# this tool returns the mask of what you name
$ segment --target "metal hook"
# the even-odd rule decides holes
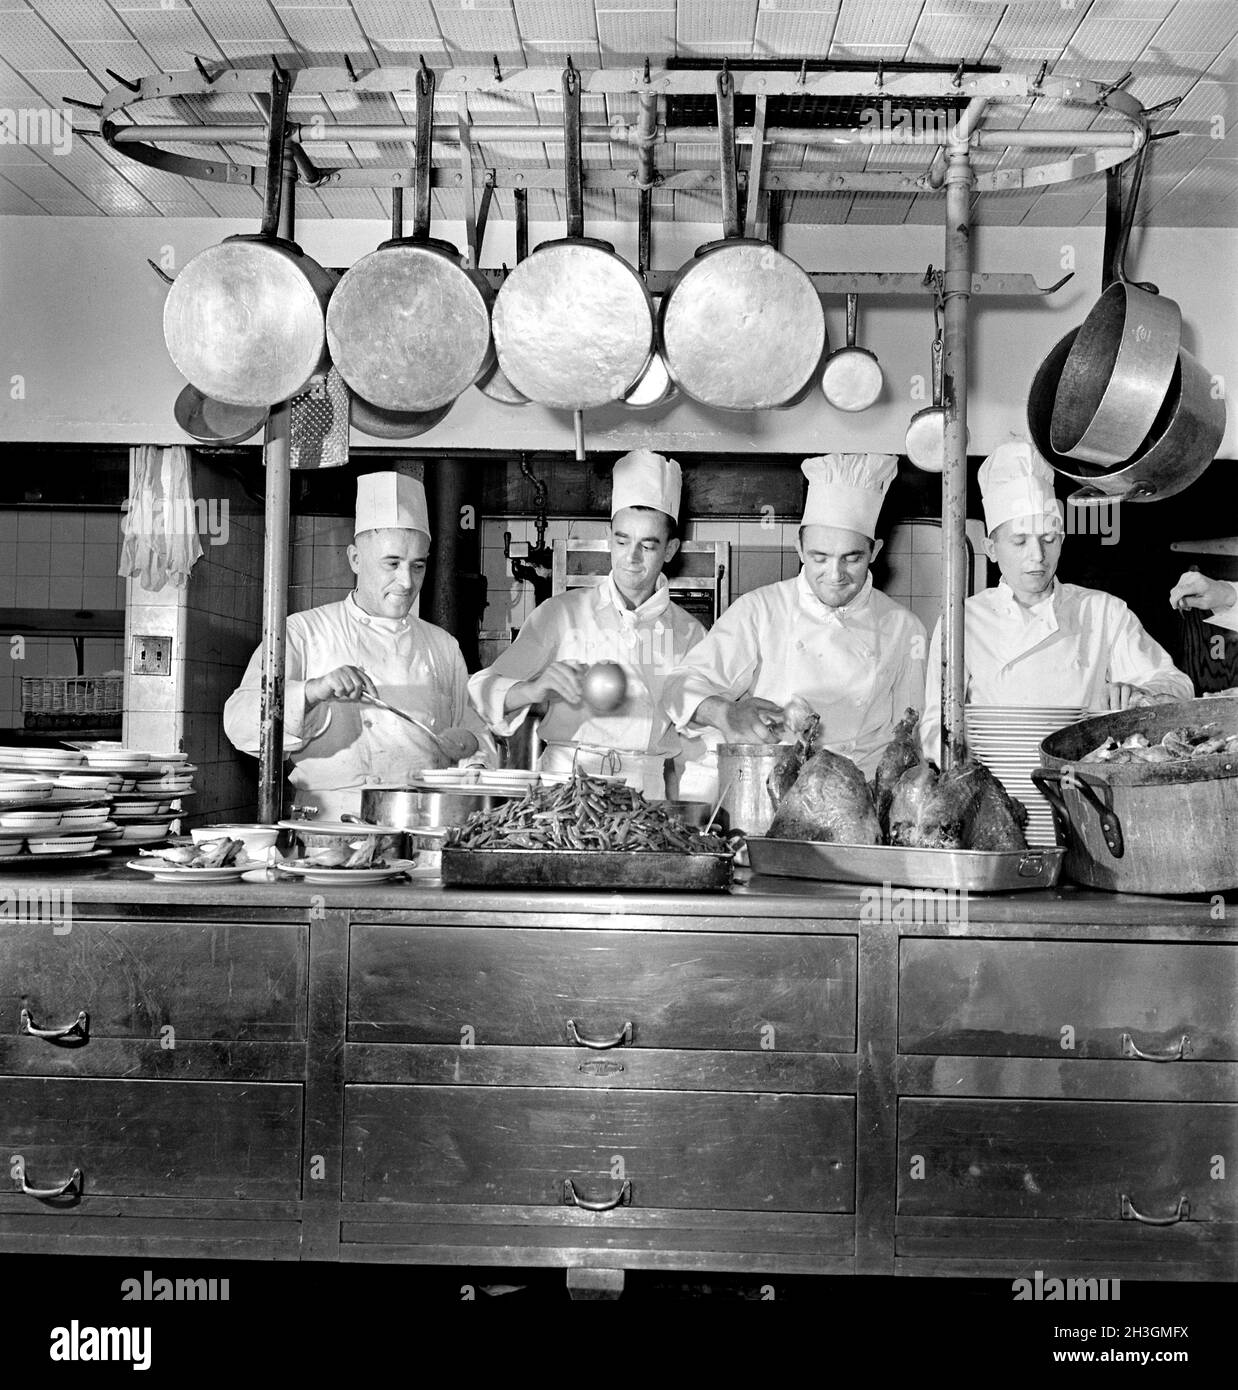
[[[140,81],[134,81],[126,78],[109,68],[105,68],[105,72],[116,82],[125,87],[132,92],[137,92],[141,90],[141,85]]]
[[[807,78],[807,59],[802,59],[800,67],[797,82],[798,86],[805,86]]]
[[[571,55],[569,54],[566,59],[566,71],[569,76],[569,80],[578,80],[578,75],[573,62]]]
[[[156,274],[169,285],[174,284],[174,277],[170,275],[151,259],[147,257],[147,263]]]
[[[961,88],[963,81],[965,64],[961,60],[952,79],[952,85],[956,88]]]
[[[878,90],[882,90],[884,86],[884,61],[878,59],[876,79],[876,86]]]
[[[423,55],[419,53],[418,58],[421,75],[429,79],[432,75]]]
[[[1101,90],[1099,99],[1102,103],[1107,99],[1110,94],[1122,87],[1129,81],[1133,74],[1133,70],[1129,70],[1123,76],[1114,82],[1103,86]]]
[[[649,84],[651,80],[650,60],[647,55],[644,60],[643,75],[643,84]]]
[[[356,71],[349,56],[345,53],[344,58],[345,66],[351,82],[356,83],[359,79],[359,75]]]
[[[201,76],[208,85],[213,85],[219,76],[219,72],[211,73],[208,69],[200,56],[195,54],[193,58],[195,65]]]
[[[1038,91],[1040,90],[1046,74],[1048,66],[1048,59],[1041,61],[1039,69],[1033,81],[1032,86],[1033,91]]]
[[[95,112],[102,112],[102,105],[91,103],[67,96],[63,96],[62,101],[66,104]]]
[[[503,78],[501,67],[496,53],[492,58],[494,81],[501,83]]]
[[[277,80],[281,82],[286,82],[289,76],[288,71],[282,67],[277,57],[272,53],[271,58],[272,66]]]

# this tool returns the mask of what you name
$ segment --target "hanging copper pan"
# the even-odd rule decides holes
[[[393,237],[352,266],[342,277],[327,310],[327,338],[332,358],[350,388],[377,407],[396,411],[430,411],[450,404],[488,369],[493,359],[490,331],[491,290],[485,277],[465,264],[454,244],[429,237],[431,153],[435,78],[424,66],[417,75],[417,127],[414,225],[412,237],[402,236],[402,202],[393,200]]]
[[[925,472],[942,473],[945,460],[945,432],[946,414],[943,404],[943,353],[942,306],[939,298],[934,299],[935,335],[932,347],[932,405],[916,412],[909,423],[906,434],[905,451],[911,463]],[[966,433],[965,448],[971,442],[969,429]]]
[[[1052,449],[1050,421],[1061,375],[1080,329],[1073,329],[1057,343],[1035,373],[1026,406],[1030,440],[1054,469],[1083,486],[1068,499],[1077,506],[1120,501],[1158,501],[1181,492],[1203,474],[1219,450],[1226,425],[1226,403],[1215,395],[1211,375],[1186,349],[1179,349],[1177,365],[1162,405],[1137,455],[1120,468],[1107,470],[1060,455]]]
[[[350,420],[353,427],[370,437],[388,439],[406,439],[424,434],[441,422],[451,411],[454,401],[430,411],[392,411],[379,408],[352,392],[350,403]]]
[[[325,306],[336,279],[291,241],[275,236],[279,221],[289,79],[278,67],[272,80],[271,113],[263,219],[259,233],[234,236],[198,254],[176,275],[165,301],[163,322],[166,346],[178,370],[206,396],[226,404],[247,407],[271,407],[301,392],[325,360]]]
[[[570,63],[563,76],[567,237],[542,244],[507,277],[497,296],[493,316],[493,330],[500,367],[513,386],[531,400],[555,409],[584,410],[621,399],[645,369],[653,346],[653,304],[640,275],[605,242],[585,237],[581,180],[580,75]]]
[[[261,429],[269,414],[269,406],[239,407],[217,401],[205,395],[195,386],[187,384],[178,395],[174,407],[174,416],[179,427],[193,438],[203,443],[221,445],[237,444],[249,439]]]
[[[796,263],[763,240],[742,237],[739,230],[734,122],[734,88],[729,72],[724,70],[717,78],[717,102],[720,132],[724,239],[705,245],[677,274],[659,309],[660,346],[671,378],[680,389],[703,404],[734,410],[762,409],[786,404],[799,394],[817,371],[827,342],[824,309],[809,277]]]
[[[1125,256],[1150,142],[1146,140],[1139,153],[1113,261],[1113,279],[1088,314],[1071,347],[1056,390],[1049,432],[1054,451],[1091,464],[1111,466],[1130,460],[1140,448],[1164,402],[1177,366],[1181,335],[1181,313],[1177,302],[1160,295],[1155,285],[1131,283],[1125,276]]]
[[[831,353],[824,365],[821,376],[821,388],[828,402],[836,409],[848,412],[858,412],[868,409],[880,396],[884,382],[883,373],[876,355],[867,349],[856,346],[856,336],[858,312],[858,293],[847,293],[847,329],[846,346]]]

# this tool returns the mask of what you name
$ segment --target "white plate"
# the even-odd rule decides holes
[[[415,772],[411,778],[411,782],[427,785],[476,785],[479,777],[478,769],[445,768],[447,769],[423,769]]]
[[[84,755],[88,768],[112,771],[136,771],[148,769],[150,762],[149,754],[130,752],[118,753],[93,751],[87,750]]]
[[[222,868],[188,868],[178,865],[162,863],[153,859],[127,861],[126,867],[151,874],[158,882],[177,882],[181,881],[207,883],[238,882],[246,871],[241,865]]]
[[[32,854],[50,855],[85,853],[94,849],[98,836],[92,834],[68,836],[52,839],[30,837],[27,841],[27,850]]]
[[[55,788],[51,784],[40,787],[34,787],[24,791],[12,792],[0,790],[0,808],[6,805],[23,804],[32,801],[42,801],[50,799]]]
[[[101,833],[100,838],[102,843],[149,844],[168,839],[170,834],[169,827],[165,825],[134,824],[119,827],[115,830]]]
[[[20,767],[43,766],[58,769],[80,765],[84,760],[84,756],[81,752],[65,749],[52,749],[20,746],[16,747],[0,747],[0,766],[16,766]]]
[[[4,856],[0,872],[8,873],[9,869],[34,865],[48,866],[49,856],[42,854],[22,854],[15,856]],[[58,865],[68,862],[77,862],[90,859],[108,857],[109,850],[101,848],[97,848],[84,852],[65,853],[54,857]]]
[[[0,815],[0,827],[6,830],[25,828],[34,830],[54,828],[60,824],[60,812],[33,811],[35,812],[16,812]]]
[[[387,868],[325,868],[311,865],[297,864],[285,861],[277,863],[276,867],[282,872],[298,876],[310,883],[327,884],[351,883],[360,885],[375,884],[390,880],[415,869],[415,862],[408,860],[392,861]]]

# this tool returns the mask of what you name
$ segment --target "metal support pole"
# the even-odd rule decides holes
[[[286,617],[289,571],[291,402],[285,401],[272,408],[267,422],[264,443],[265,485],[262,678],[259,737],[259,821],[271,824],[283,818],[283,750]],[[283,167],[281,210],[278,235],[292,240],[294,230],[296,169],[290,153],[286,149]]]
[[[967,495],[967,426],[968,314],[972,275],[970,209],[973,175],[965,134],[951,145],[946,176],[946,202],[943,406],[945,413],[942,512],[942,604],[941,684],[942,766],[947,769],[957,763],[964,734],[964,603],[968,582],[966,529]]]

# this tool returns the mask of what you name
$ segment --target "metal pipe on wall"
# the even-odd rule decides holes
[[[964,734],[964,605],[968,580],[966,524],[967,504],[967,423],[968,322],[972,275],[970,210],[973,176],[965,129],[951,145],[946,175],[945,263],[943,283],[944,303],[944,368],[943,372],[944,448],[942,511],[942,600],[941,691],[942,765],[946,769],[957,763]]]
[[[272,824],[282,818],[284,777],[283,732],[284,728],[287,597],[289,574],[291,404],[287,400],[270,409],[264,439],[264,518],[262,675],[259,736],[259,781],[258,820]],[[278,235],[291,240],[294,235],[296,168],[290,152],[286,147],[282,176],[282,196]]]

